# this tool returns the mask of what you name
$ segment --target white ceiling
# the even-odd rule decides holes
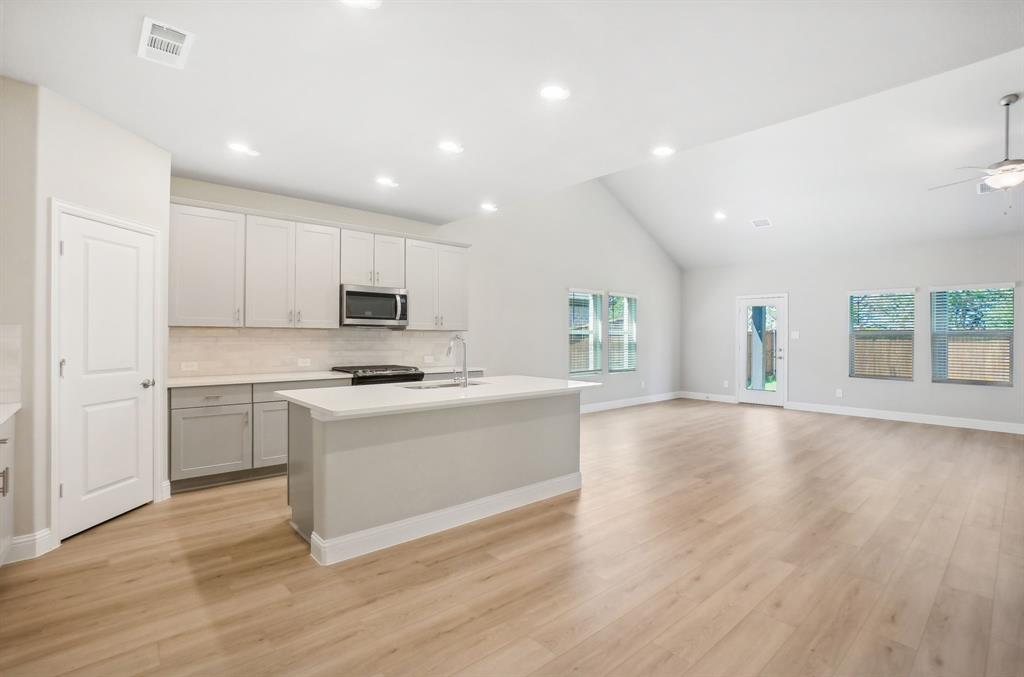
[[[1017,50],[995,58],[813,114],[683,152],[662,163],[650,163],[603,178],[606,185],[684,268],[752,261],[767,261],[797,254],[834,252],[897,243],[1024,233],[1024,189],[978,196],[975,181],[929,192],[930,187],[979,175],[956,167],[988,165],[1003,158],[1003,109],[998,102],[1005,93],[1024,92],[1024,50]],[[1011,157],[1024,158],[1024,101],[1012,110]],[[755,230],[750,221],[765,216],[773,222],[771,229]],[[712,217],[718,209],[728,217],[720,223]]]
[[[647,162],[649,148],[658,142],[689,148],[792,118],[999,54],[1024,45],[1024,2],[960,2],[419,2],[385,1],[379,10],[355,10],[333,0],[314,2],[30,2],[3,0],[0,70],[13,77],[49,87],[172,151],[175,174],[344,204],[441,223],[472,214],[484,199],[504,204]],[[186,70],[177,71],[135,57],[142,18],[147,15],[198,34]],[[538,86],[554,79],[572,89],[570,100],[554,105],[536,97]],[[435,144],[449,135],[466,146],[461,156],[443,156]],[[224,146],[237,139],[263,152],[259,159],[235,155]],[[377,174],[389,174],[401,185],[392,191],[374,184]],[[613,182],[629,200],[628,175]]]

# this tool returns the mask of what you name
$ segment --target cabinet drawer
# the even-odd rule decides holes
[[[248,384],[233,385],[201,386],[171,389],[170,400],[170,409],[175,409],[235,404],[249,404],[252,400],[252,386]]]
[[[283,401],[279,396],[275,395],[275,391],[286,390],[295,390],[347,386],[351,384],[351,379],[326,379],[328,380],[298,381],[252,384],[253,391],[252,396],[253,402],[264,402]]]
[[[182,409],[171,412],[171,457],[170,480],[177,480],[253,468],[252,451],[251,404],[236,405],[203,407]]]

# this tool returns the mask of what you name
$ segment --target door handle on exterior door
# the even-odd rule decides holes
[[[141,386],[148,389],[149,388],[155,385],[155,380],[151,379],[146,379],[141,382]]]

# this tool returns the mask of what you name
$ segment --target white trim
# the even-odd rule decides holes
[[[607,295],[607,291],[595,289],[590,289],[575,287],[568,287],[567,290],[570,293],[597,294],[604,296]]]
[[[626,297],[636,299],[638,300],[639,298],[638,294],[609,291],[608,296]]]
[[[59,539],[56,538],[49,528],[45,528],[37,532],[13,537],[11,545],[6,556],[1,564],[6,564],[36,558],[54,549],[60,545]]]
[[[707,393],[687,391],[681,391],[677,393],[678,397],[685,399],[690,399],[732,404],[737,404],[739,399],[734,395],[724,395],[711,393]]]
[[[581,414],[591,413],[658,402],[666,401],[680,398],[684,395],[676,391],[623,399],[598,402],[581,405],[580,410]]]
[[[154,503],[168,500],[171,496],[171,483],[167,480],[163,480],[158,485],[158,489],[154,496]]]
[[[845,406],[798,402],[787,402],[785,409],[820,413],[925,424],[1024,435],[1024,423],[1019,423],[908,412],[849,407]]]
[[[580,489],[581,485],[581,473],[575,472],[442,509],[330,539],[324,539],[314,531],[309,538],[312,558],[322,565],[330,565],[479,520],[497,514]]]
[[[907,287],[905,288],[873,289],[867,290],[855,290],[849,291],[847,295],[848,297],[857,296],[878,296],[902,294],[916,294],[918,287]]]
[[[999,283],[972,284],[937,286],[929,287],[928,292],[947,291],[967,291],[991,289],[998,289],[1015,288],[1018,283],[1014,282],[1003,282]]]
[[[736,300],[751,300],[772,298],[779,297],[786,297],[788,301],[788,292],[782,292],[778,293],[753,294],[749,295],[737,295]]]
[[[49,223],[50,253],[49,296],[50,309],[49,384],[49,414],[50,442],[49,455],[50,477],[50,524],[48,530],[52,535],[53,545],[41,554],[60,545],[59,530],[60,438],[59,430],[60,394],[61,380],[56,366],[60,358],[60,314],[61,310],[60,287],[60,214],[68,214],[152,237],[154,258],[153,313],[154,371],[158,386],[154,389],[153,434],[153,501],[162,500],[164,478],[162,468],[166,468],[168,463],[165,427],[167,403],[165,344],[167,333],[166,311],[162,299],[166,297],[166,272],[163,265],[164,234],[158,229],[50,197]]]
[[[372,228],[348,222],[327,220],[318,218],[297,216],[287,213],[243,207],[238,205],[181,197],[172,196],[169,204],[190,207],[198,207],[241,214],[286,220],[306,224],[326,226],[377,234],[397,236],[410,239],[463,248],[471,248],[470,244],[440,239],[414,234],[410,234],[406,231]],[[426,225],[438,227],[433,224],[419,223]]]

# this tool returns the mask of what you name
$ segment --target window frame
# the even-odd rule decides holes
[[[1014,387],[1015,349],[1017,315],[1016,311],[1017,297],[1017,282],[999,282],[992,283],[937,286],[929,288],[928,303],[929,340],[931,357],[930,366],[930,382],[935,384],[968,385],[998,387]],[[946,366],[947,379],[935,379],[936,369],[935,315],[934,294],[938,292],[962,292],[986,290],[1003,290],[1010,289],[1012,297],[1011,304],[1012,324],[1009,330],[1009,359],[1008,378],[1007,382],[997,381],[957,379],[948,379],[948,358]]]
[[[596,337],[598,343],[596,368],[582,371],[573,371],[571,365],[571,354],[567,355],[567,372],[570,378],[590,375],[601,374],[605,373],[605,319],[607,299],[607,293],[603,290],[571,287],[566,290],[566,303],[572,294],[586,294],[592,297],[596,295],[600,298],[599,306],[596,315],[596,320],[598,325],[596,333],[592,329],[590,335]],[[572,326],[567,313],[566,318],[566,337],[571,336]]]
[[[612,296],[632,299],[636,305],[636,317],[635,362],[632,368],[628,369],[612,369],[609,360],[610,356],[607,349],[605,351],[605,360],[606,370],[608,374],[626,374],[635,373],[639,370],[640,358],[639,321],[638,294],[614,292],[610,291],[606,295],[604,304],[605,306],[605,330],[606,334],[605,345],[609,344],[608,339],[611,335],[609,331],[611,325],[610,314],[610,304]]]
[[[904,288],[894,288],[859,290],[852,290],[847,293],[846,316],[848,339],[848,377],[853,378],[903,382],[911,382],[915,381],[917,328],[918,316],[917,312],[918,300],[917,295],[918,287],[906,287]],[[856,333],[854,329],[851,314],[851,304],[854,297],[872,296],[909,295],[913,298],[913,327],[910,331],[911,349],[911,372],[909,377],[864,375],[853,373],[855,337]],[[906,333],[908,330],[885,330],[894,333]]]

